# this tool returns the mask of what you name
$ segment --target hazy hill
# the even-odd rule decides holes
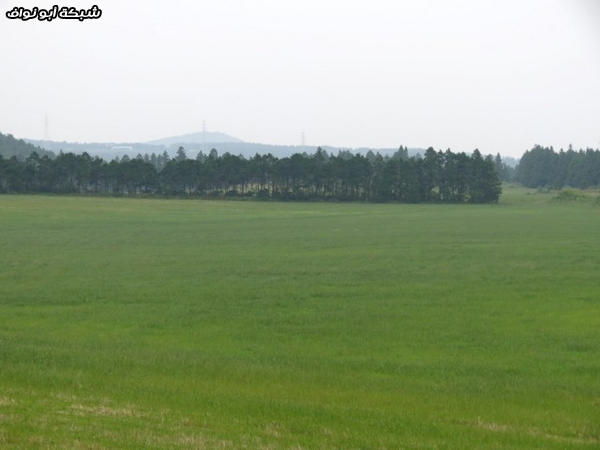
[[[58,154],[59,152],[81,154],[85,152],[92,156],[98,156],[106,160],[111,160],[118,156],[121,157],[126,154],[131,157],[141,154],[162,153],[168,148],[161,145],[153,145],[145,143],[82,143],[76,142],[37,140],[25,139],[25,141],[37,146],[44,148]]]
[[[0,133],[0,155],[7,159],[16,156],[20,159],[26,159],[32,152],[37,152],[39,156],[47,155],[52,157],[56,156],[52,152],[38,146],[32,144],[22,139],[16,139],[10,134],[4,134]]]
[[[168,146],[180,144],[199,143],[218,143],[233,142],[240,143],[244,141],[221,132],[197,132],[188,134],[164,138],[146,142],[147,144],[156,145],[163,145]]]
[[[177,150],[181,145],[185,148],[188,158],[195,158],[201,150],[206,155],[214,148],[222,155],[227,152],[236,155],[242,155],[248,158],[252,157],[256,154],[270,154],[279,158],[290,156],[295,153],[314,153],[319,145],[275,145],[244,142],[236,138],[223,133],[211,132],[206,133],[207,141],[192,141],[204,136],[203,132],[165,138],[143,143],[82,143],[62,142],[26,139],[25,141],[56,153],[60,152],[80,154],[86,152],[92,156],[98,156],[106,160],[110,160],[125,155],[132,157],[147,154],[161,154],[166,151],[171,157],[175,156]],[[337,154],[339,150],[365,154],[371,149],[374,153],[378,152],[384,155],[393,155],[399,148],[347,148],[322,145],[321,147],[329,153]],[[413,148],[408,150],[409,156],[413,156],[418,153],[424,154],[425,149]],[[216,142],[208,140],[209,136],[218,139],[231,139],[227,141]]]
[[[126,155],[132,158],[138,155],[151,154],[161,155],[166,151],[170,157],[174,157],[178,148],[183,145],[188,158],[193,159],[202,151],[206,156],[213,148],[217,150],[219,155],[226,153],[250,158],[257,154],[264,155],[269,153],[278,158],[288,157],[295,153],[302,153],[313,154],[320,145],[275,145],[245,142],[224,133],[216,132],[198,132],[177,136],[169,137],[141,143],[79,143],[24,139],[18,141],[8,134],[13,141],[8,147],[13,147],[16,140],[27,147],[22,150],[20,154],[27,156],[35,149],[41,157],[46,149],[50,155],[57,154],[61,151],[79,154],[86,152],[92,156],[98,156],[107,161]],[[365,155],[370,151],[387,156],[393,155],[399,148],[352,148],[321,145],[321,148],[330,154],[337,155],[339,151],[361,154]],[[408,156],[424,155],[425,148],[408,148]],[[518,164],[518,159],[503,156],[503,161],[512,168]],[[14,154],[0,148],[0,154],[10,157]]]

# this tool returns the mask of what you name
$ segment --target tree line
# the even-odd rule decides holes
[[[471,154],[436,151],[430,147],[423,156],[408,157],[407,148],[401,147],[391,158],[369,152],[365,155],[341,150],[336,156],[318,148],[314,154],[298,153],[286,158],[277,158],[269,154],[246,158],[226,153],[220,156],[215,148],[207,155],[200,152],[195,159],[189,159],[181,146],[173,159],[166,155],[139,155],[134,158],[125,157],[108,162],[88,154],[61,153],[54,158],[34,152],[25,159],[0,157],[0,193],[62,193],[117,195],[150,195],[208,197],[247,197],[295,201],[354,201],[418,203],[423,202],[465,202],[478,203],[497,202],[501,193],[501,184],[492,156],[483,157],[477,149]]]
[[[537,188],[541,187],[560,188],[567,186],[583,189],[600,185],[600,150],[589,149],[576,151],[570,146],[567,151],[561,150],[557,152],[551,147],[547,148],[537,145],[524,153],[516,170],[515,180],[526,187]]]

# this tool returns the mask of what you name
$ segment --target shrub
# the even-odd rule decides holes
[[[570,189],[566,189],[561,191],[552,199],[555,201],[560,202],[579,201],[583,201],[587,199],[587,196],[581,191],[574,190]]]

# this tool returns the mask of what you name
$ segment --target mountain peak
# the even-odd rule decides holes
[[[240,143],[244,141],[221,132],[196,132],[193,133],[159,139],[146,142],[147,144],[156,145],[162,145],[169,146],[177,144],[187,144],[194,143],[198,144],[207,143]]]

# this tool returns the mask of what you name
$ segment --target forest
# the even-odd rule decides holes
[[[148,195],[215,198],[232,197],[305,201],[357,201],[419,203],[424,202],[467,202],[476,203],[497,202],[501,193],[501,182],[517,182],[525,187],[558,189],[570,187],[583,189],[600,185],[600,150],[589,149],[576,151],[570,145],[567,151],[537,145],[525,152],[515,168],[505,164],[501,156],[483,156],[477,149],[471,154],[436,151],[430,147],[423,155],[409,156],[407,148],[402,146],[391,156],[368,151],[365,155],[344,150],[329,153],[319,147],[314,154],[299,153],[279,158],[269,153],[246,157],[226,152],[221,155],[213,148],[207,155],[200,151],[192,160],[181,146],[173,158],[167,152],[138,155],[134,158],[126,156],[109,161],[84,153],[61,152],[57,154],[0,132],[0,193],[31,193],[125,195]]]
[[[515,180],[526,187],[537,188],[541,187],[560,188],[567,186],[583,189],[600,185],[600,150],[589,149],[576,151],[570,146],[567,151],[561,149],[558,153],[551,147],[547,148],[537,145],[534,148],[524,153],[516,170]]]
[[[246,158],[226,153],[220,156],[215,148],[207,155],[200,152],[195,159],[188,158],[184,148],[180,147],[175,157],[154,154],[106,161],[88,154],[59,153],[55,158],[34,151],[25,159],[15,156],[8,158],[0,157],[0,193],[94,194],[103,195],[150,195],[215,198],[224,197],[241,197],[295,201],[356,201],[418,203],[427,202],[460,203],[496,203],[501,195],[501,181],[492,156],[483,157],[477,149],[471,154],[436,151],[430,147],[423,156],[409,157],[407,149],[401,146],[393,156],[384,157],[371,151],[364,155],[341,150],[336,156],[318,148],[313,155],[296,153],[289,157],[277,158],[269,154]]]

